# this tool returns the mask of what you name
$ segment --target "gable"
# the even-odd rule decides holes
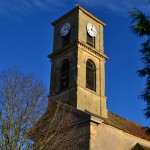
[[[57,129],[63,132],[65,128],[67,131],[67,127],[69,130],[70,126],[78,126],[78,124],[85,122],[86,122],[90,119],[90,115],[81,111],[78,110],[72,107],[62,103],[54,101],[55,102],[50,103],[45,113],[44,114],[38,121],[34,126],[34,127],[31,128],[29,137],[32,139],[35,139],[42,136],[45,136],[45,133],[50,132],[52,132]]]
[[[138,142],[131,150],[150,150],[150,148],[144,146],[139,144]]]

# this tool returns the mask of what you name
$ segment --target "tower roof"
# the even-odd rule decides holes
[[[68,16],[72,14],[76,11],[79,11],[80,10],[85,14],[90,17],[97,22],[103,25],[104,26],[106,26],[106,24],[102,21],[98,19],[98,18],[94,16],[83,8],[79,5],[78,4],[75,8],[65,14],[59,18],[52,22],[52,25],[55,25],[56,24],[63,19]]]

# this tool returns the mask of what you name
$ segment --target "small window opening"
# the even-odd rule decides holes
[[[95,47],[95,37],[91,37],[87,32],[87,44],[93,47]]]
[[[93,91],[96,91],[96,68],[94,62],[92,60],[88,59],[86,63],[86,88],[87,88]]]
[[[70,72],[69,74],[70,70],[70,64],[69,60],[65,60],[62,65],[61,72],[61,90],[63,90],[69,87],[69,76]]]

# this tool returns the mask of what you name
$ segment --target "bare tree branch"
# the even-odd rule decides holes
[[[32,75],[25,74],[19,71],[15,68],[13,69],[7,69],[1,72],[0,75],[0,148],[4,150],[18,150],[27,149],[32,146],[32,141],[27,137],[27,133],[30,128],[31,128],[44,112],[47,104],[46,100],[47,98],[47,94],[46,89],[42,83],[34,78],[34,76]]]
[[[37,150],[63,150],[74,150],[78,149],[78,146],[83,142],[85,138],[85,134],[84,133],[78,134],[76,129],[78,128],[77,121],[77,119],[75,115],[72,107],[66,105],[59,102],[51,102],[46,112],[40,120],[35,125],[30,133],[34,141],[36,141],[34,149]]]

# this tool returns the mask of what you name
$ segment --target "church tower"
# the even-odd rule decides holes
[[[54,38],[53,53],[48,56],[51,60],[51,79],[50,90],[49,101],[58,100],[62,102],[72,106],[80,110],[89,112],[96,115],[107,118],[107,111],[105,91],[105,61],[108,57],[104,54],[103,39],[103,29],[106,24],[98,19],[81,7],[77,6],[72,10],[56,20],[52,24],[54,27]]]
[[[53,52],[48,56],[51,60],[51,80],[49,100],[49,105],[46,111],[43,115],[31,129],[28,135],[33,142],[34,140],[34,149],[41,149],[45,150],[54,149],[61,149],[65,150],[70,149],[76,150],[80,149],[85,150],[133,150],[133,149],[150,150],[150,142],[149,129],[141,126],[137,124],[110,112],[108,112],[106,104],[105,87],[105,61],[108,57],[104,54],[103,41],[103,29],[105,24],[78,5],[72,10],[61,17],[52,23],[54,27],[54,39]],[[59,101],[62,103],[55,103],[55,101]]]

